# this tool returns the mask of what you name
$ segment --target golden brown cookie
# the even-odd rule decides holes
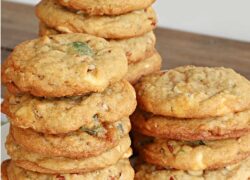
[[[161,65],[162,61],[161,57],[158,52],[156,52],[150,57],[139,61],[134,63],[130,63],[128,67],[128,71],[125,77],[130,83],[135,84],[142,76],[147,75],[156,71],[157,71],[161,69]]]
[[[159,139],[155,139],[155,142],[145,145],[140,153],[145,161],[156,165],[166,167],[170,167],[175,169],[186,170],[195,170],[214,169],[221,168],[226,166],[240,161],[247,158],[250,154],[250,134],[238,138],[222,140],[212,141],[179,141]]]
[[[242,111],[250,107],[250,83],[248,80],[231,69],[220,67],[215,68],[188,66],[184,66],[166,71],[158,72],[142,78],[136,86],[137,96],[139,106],[146,111],[159,115],[183,118],[202,118],[220,116],[230,113]]]
[[[122,79],[127,71],[127,60],[125,54],[122,49],[111,46],[106,40],[89,35],[83,34],[63,34],[59,35],[45,36],[37,39],[24,42],[17,46],[4,63],[2,73],[2,79],[3,81],[11,92],[25,92],[30,93],[36,96],[55,97],[85,94],[92,92],[101,92],[110,84]]]
[[[161,138],[190,141],[201,140],[214,140],[232,138],[236,138],[245,135],[250,132],[250,110],[245,111],[236,113],[231,113],[224,116],[218,117],[214,117],[202,119],[194,119],[186,120],[175,118],[154,115],[150,113],[147,113],[137,109],[131,117],[131,121],[135,130],[145,135]]]
[[[10,163],[10,160],[5,160],[7,161],[2,162],[1,167],[1,179],[4,180],[10,180],[8,178],[7,169]]]
[[[135,180],[249,180],[250,176],[250,160],[249,158],[246,160],[217,170],[195,171],[188,171],[176,170],[166,169],[152,165],[148,164],[142,164],[139,166],[135,176]]]
[[[150,57],[151,56],[155,53],[155,47],[156,39],[154,34],[151,30],[151,32],[145,34],[141,36],[131,38],[127,39],[115,40],[110,40],[108,41],[112,44],[110,45],[118,46],[124,50],[126,54],[127,60],[128,58],[128,63],[134,63],[145,59]],[[41,36],[48,35],[59,34],[62,33],[58,31],[48,27],[44,23],[40,22],[39,27],[39,35]]]
[[[142,35],[153,30],[155,28],[157,20],[154,10],[150,7],[143,10],[134,11],[127,14],[122,15],[118,16],[89,16],[84,14],[80,11],[69,10],[62,6],[55,0],[43,0],[36,6],[36,13],[40,20],[48,26],[61,32],[68,33],[74,32],[91,34],[96,36],[105,38],[110,39],[118,39],[129,38]]]
[[[124,118],[114,123],[98,124],[92,129],[81,128],[77,131],[72,132],[67,134],[57,135],[49,135],[36,132],[30,129],[24,129],[12,126],[10,129],[12,135],[16,143],[25,149],[34,152],[48,156],[54,156],[80,159],[80,158],[97,156],[106,151],[118,145],[119,141],[125,136],[129,133],[131,127],[129,118]]]
[[[59,98],[46,99],[29,95],[16,96],[9,93],[6,94],[2,107],[2,111],[9,117],[12,124],[21,128],[30,128],[36,131],[48,134],[54,134],[65,133],[77,130],[82,127],[90,129],[96,126],[97,123],[110,122],[116,121],[124,117],[128,117],[134,110],[136,106],[136,99],[134,89],[128,82],[124,80],[113,84],[106,89],[101,93],[93,93],[88,95],[75,97]]]
[[[51,35],[62,34],[60,32],[54,29],[49,27],[45,24],[40,21],[39,24],[39,36],[46,36]]]
[[[110,180],[118,180],[122,179],[127,180],[133,180],[134,176],[134,171],[130,164],[129,160],[127,159],[122,159],[116,164],[102,169],[87,173],[79,174],[43,174],[26,170],[17,166],[16,166],[14,162],[10,161],[6,162],[8,163],[6,167],[5,168],[8,173],[9,180],[62,180],[101,180],[105,179]]]
[[[58,173],[81,173],[93,171],[107,167],[115,164],[121,159],[130,157],[132,153],[130,149],[130,144],[131,144],[129,136],[123,137],[117,146],[103,153],[98,156],[86,158],[78,159],[73,159],[61,157],[51,157],[32,152],[25,149],[15,143],[12,136],[9,135],[7,139],[6,146],[7,151],[9,155],[16,164],[22,168],[37,172],[53,174]]]
[[[155,54],[156,54],[155,49],[156,38],[153,32],[152,31],[150,32],[145,34],[141,36],[131,38],[127,39],[117,40],[109,40],[110,44],[121,48],[125,51],[127,59],[128,59],[128,62],[131,66],[131,63],[136,63],[145,59],[149,58]],[[130,70],[131,69],[130,67],[128,71]],[[160,57],[157,58],[160,59]]]
[[[121,0],[104,0],[100,1],[90,0],[58,0],[60,4],[69,8],[72,9],[80,10],[85,13],[91,15],[119,15],[127,13],[133,11],[137,10],[144,9],[150,6],[155,0],[125,0],[127,1]]]

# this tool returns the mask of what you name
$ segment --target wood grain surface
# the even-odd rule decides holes
[[[234,69],[245,76],[250,80],[250,43],[242,42],[197,34],[168,29],[158,28],[155,31],[157,38],[157,48],[164,60],[163,65],[163,69],[173,68],[173,67],[190,64],[204,66],[219,66],[230,67]],[[38,27],[38,21],[35,16],[34,7],[31,6],[7,2],[2,2],[2,50],[1,57],[3,61],[14,47],[19,43],[25,40],[31,39],[37,37]]]

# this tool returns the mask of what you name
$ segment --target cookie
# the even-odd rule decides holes
[[[128,158],[132,153],[130,149],[130,144],[131,144],[129,136],[123,137],[117,146],[103,153],[98,156],[86,158],[77,159],[73,159],[61,157],[51,157],[32,152],[25,149],[20,146],[14,142],[13,137],[9,135],[7,139],[6,146],[7,151],[9,155],[16,164],[22,168],[37,172],[46,173],[79,173],[88,172],[96,170],[110,166],[115,164],[122,158]],[[125,152],[130,151],[127,153]]]
[[[69,8],[72,9],[80,10],[85,13],[91,15],[119,15],[127,13],[133,11],[137,10],[144,9],[150,6],[156,0],[136,0],[138,1],[130,0],[125,0],[127,1],[119,0],[109,0],[103,1],[85,0],[69,0],[67,1],[63,0],[59,0],[60,4]]]
[[[55,134],[66,133],[77,130],[82,127],[90,129],[96,126],[96,123],[111,122],[117,121],[124,117],[128,117],[134,110],[136,106],[136,99],[134,89],[126,80],[117,82],[108,87],[103,93],[94,93],[84,96],[61,98],[54,98],[48,99],[36,97],[29,95],[16,96],[9,93],[6,94],[2,107],[2,111],[10,118],[11,123],[15,126],[26,129],[26,128],[30,128],[36,131],[48,134]]]
[[[170,167],[175,169],[186,170],[195,170],[214,169],[221,168],[226,166],[240,161],[250,156],[250,134],[239,138],[222,140],[212,141],[178,141],[170,140],[156,139],[155,142],[148,144],[144,146],[141,152],[142,157],[146,162],[165,167]]]
[[[143,164],[139,166],[135,176],[135,180],[167,180],[248,180],[250,177],[250,160],[248,157],[248,159],[239,163],[232,165],[226,167],[221,169],[216,170],[204,171],[188,171],[176,170],[166,169],[152,165],[148,164]]]
[[[214,117],[202,119],[194,119],[186,120],[175,118],[160,116],[156,116],[150,113],[147,113],[137,109],[131,117],[131,121],[135,130],[145,135],[159,138],[163,138],[179,140],[191,141],[200,140],[214,140],[240,137],[250,132],[250,110],[245,111],[236,113],[231,113],[224,116],[218,117]]]
[[[151,57],[145,59],[138,62],[132,63],[130,63],[128,67],[128,71],[125,77],[130,83],[135,84],[142,76],[147,75],[154,72],[159,70],[161,69],[161,65],[162,61],[161,56],[157,53],[159,52],[155,52]]]
[[[106,40],[89,35],[83,34],[64,34],[60,35],[45,36],[40,38],[24,42],[17,46],[4,63],[2,73],[3,83],[5,83],[9,91],[16,93],[21,92],[25,92],[30,93],[35,96],[50,97],[70,96],[84,94],[92,92],[101,92],[110,84],[120,80],[127,73],[127,60],[125,54],[122,49],[111,46]]]
[[[39,24],[39,36],[46,36],[51,35],[62,34],[60,32],[54,29],[49,27],[45,24],[40,21]]]
[[[154,10],[150,7],[146,9],[142,10],[134,11],[130,13],[118,16],[89,16],[85,14],[80,11],[69,10],[62,6],[55,0],[43,0],[36,6],[36,13],[39,19],[48,26],[61,32],[68,33],[74,32],[91,34],[96,36],[105,38],[110,39],[118,39],[129,38],[142,35],[153,30],[155,28],[157,19]]]
[[[94,128],[90,129],[82,128],[77,131],[71,133],[59,135],[50,135],[38,133],[30,129],[24,129],[12,126],[10,129],[12,135],[16,143],[27,150],[48,156],[54,156],[72,158],[80,158],[91,157],[99,155],[104,152],[116,146],[122,138],[129,133],[131,127],[129,118],[123,118],[122,120],[114,123],[98,124]]]
[[[209,117],[222,116],[229,113],[242,111],[250,107],[250,83],[248,80],[231,69],[220,67],[215,68],[188,66],[183,66],[167,71],[158,72],[143,78],[140,81],[136,86],[137,96],[139,107],[148,112],[151,112],[158,115],[168,116],[182,118],[204,118]]]
[[[127,159],[121,159],[117,164],[95,171],[87,173],[81,174],[54,174],[56,175],[50,174],[43,174],[26,170],[17,166],[11,161],[7,161],[5,168],[5,171],[8,172],[8,176],[9,180],[43,180],[47,179],[64,180],[84,180],[82,179],[91,180],[99,180],[108,179],[117,180],[121,179],[128,180],[133,180],[134,176],[134,171],[130,164],[129,160]]]
[[[129,64],[138,62],[150,57],[154,54],[155,54],[155,47],[156,39],[155,35],[151,30],[151,32],[144,34],[144,35],[132,38],[119,40],[111,40],[109,41],[111,45],[117,46],[121,48],[125,51],[127,59]]]
[[[155,51],[155,46],[156,40],[155,35],[152,31],[150,32],[145,34],[141,36],[131,38],[127,39],[115,40],[110,40],[108,41],[112,44],[110,45],[118,46],[124,50],[125,51],[128,62],[129,63],[131,63],[139,61],[147,58],[153,55]],[[45,23],[40,22],[39,27],[39,35],[42,36],[47,35],[60,34],[60,32],[51,28],[50,28],[44,24]]]
[[[1,167],[1,179],[4,180],[10,180],[8,178],[7,169],[10,163],[10,160],[5,160],[7,161],[2,162]]]

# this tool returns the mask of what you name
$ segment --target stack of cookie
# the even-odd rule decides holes
[[[161,57],[155,49],[155,43],[156,39],[152,30],[155,28],[157,20],[154,10],[150,7],[155,0],[108,0],[101,2],[102,1],[86,0],[43,0],[36,6],[36,13],[40,21],[40,36],[62,33],[85,33],[108,39],[112,45],[121,47],[125,51],[129,65],[128,72],[126,76],[126,79],[133,84],[142,76],[158,70],[161,68]]]
[[[7,151],[12,160],[4,162],[2,172],[4,179],[15,180],[28,179],[32,180],[43,179],[56,179],[60,180],[73,179],[133,179],[134,173],[128,159],[132,153],[130,146],[131,142],[128,134],[131,128],[129,117],[136,107],[136,99],[134,89],[126,80],[122,80],[127,71],[127,61],[124,51],[118,47],[114,47],[104,39],[84,34],[64,34],[58,35],[44,36],[38,39],[27,41],[17,46],[5,62],[2,71],[2,78],[8,90],[1,110],[8,116],[11,123],[10,132],[7,139],[6,146]]]
[[[250,82],[246,79],[231,69],[223,68],[215,68],[186,66],[166,71],[158,72],[148,76],[144,77],[135,85],[139,107],[131,118],[133,128],[139,135],[135,136],[135,146],[139,153],[141,158],[136,175],[136,179],[179,180],[185,179],[228,180],[248,180],[250,174]]]

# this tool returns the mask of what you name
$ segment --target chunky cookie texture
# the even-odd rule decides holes
[[[134,171],[130,164],[129,160],[127,159],[121,159],[117,164],[110,166],[100,170],[92,171],[94,172],[79,174],[81,173],[75,174],[43,174],[26,170],[17,166],[16,166],[14,162],[10,160],[4,162],[4,166],[2,172],[6,175],[6,179],[2,179],[5,180],[43,180],[47,179],[64,180],[81,180],[85,179],[90,180],[98,180],[109,179],[118,180],[120,179],[133,180],[134,176]]]
[[[110,84],[122,79],[127,72],[127,60],[125,54],[122,49],[111,46],[106,40],[89,35],[83,34],[64,34],[60,35],[45,36],[34,40],[24,42],[17,46],[4,63],[2,71],[2,78],[3,82],[7,87],[9,91],[16,94],[25,93],[29,93],[36,96],[54,97],[69,96],[84,94],[92,92],[101,92]]]
[[[201,140],[215,140],[231,138],[237,138],[250,133],[250,110],[248,110],[236,113],[231,113],[224,116],[217,117],[213,117],[201,119],[192,119],[188,120],[161,116],[154,115],[150,113],[144,112],[138,109],[131,117],[131,121],[133,125],[134,130],[143,134],[160,138],[161,138],[190,141]]]
[[[129,65],[133,66],[133,64],[139,61],[143,61],[144,59],[148,58],[154,54],[155,52],[155,47],[156,39],[155,35],[152,31],[150,32],[145,34],[141,36],[118,40],[109,40],[110,44],[122,48],[125,52],[126,56],[128,60]],[[40,22],[39,27],[39,35],[42,36],[49,35],[60,34],[63,32],[60,32],[45,25],[44,23]]]
[[[131,128],[130,121],[128,118],[124,118],[114,123],[97,123],[96,126],[90,129],[88,128],[81,128],[77,131],[72,132],[67,134],[57,135],[51,135],[38,133],[30,129],[24,129],[12,126],[10,131],[17,144],[18,144],[24,148],[37,153],[49,156],[59,157],[78,158],[90,157],[97,156],[106,151],[118,145],[121,139],[128,134]]]
[[[135,176],[135,180],[164,180],[168,179],[170,180],[174,179],[197,180],[230,180],[248,180],[250,176],[250,160],[249,158],[237,164],[227,166],[224,168],[215,170],[199,171],[187,171],[168,169],[163,168],[148,164],[142,164],[137,167],[137,171]]]
[[[228,165],[236,163],[247,158],[250,154],[250,134],[238,138],[214,141],[179,141],[159,139],[155,139],[155,141],[144,146],[140,152],[143,158],[146,162],[165,167],[170,167],[175,169],[184,170],[198,170],[213,169],[222,168]]]
[[[67,9],[59,4],[56,0],[43,0],[36,6],[36,13],[39,19],[48,26],[61,32],[66,33],[72,33],[74,32],[91,34],[96,36],[105,38],[110,39],[122,39],[135,37],[140,36],[153,30],[156,26],[157,20],[156,15],[154,11],[151,7],[141,10],[133,11],[129,13],[117,16],[90,16],[85,14],[80,11],[76,11]]]
[[[74,159],[61,157],[54,157],[38,154],[23,148],[14,141],[13,136],[9,135],[6,143],[6,147],[8,154],[11,158],[18,166],[28,170],[42,173],[57,174],[76,173],[80,173],[89,172],[104,168],[115,164],[121,159],[130,157],[132,153],[130,149],[130,145],[131,143],[130,139],[128,135],[121,139],[118,145],[106,151],[98,156],[91,157],[85,158]]]
[[[151,32],[144,34],[141,36],[131,38],[127,39],[117,40],[110,40],[111,45],[117,46],[121,48],[125,51],[128,60],[129,66],[131,63],[135,63],[141,61],[142,61],[147,58],[150,58],[154,53],[155,55],[155,47],[156,39],[155,35],[151,30]]]
[[[141,79],[139,83],[135,86],[137,93],[138,105],[144,110],[159,115],[176,117],[181,118],[201,118],[221,116],[229,113],[243,111],[249,108],[250,104],[250,82],[242,76],[230,69],[220,67],[218,68],[201,67],[189,66],[178,67],[178,68],[152,74]]]
[[[91,129],[97,124],[95,123],[113,122],[117,121],[124,117],[128,117],[134,110],[136,106],[136,98],[134,89],[126,80],[114,83],[107,88],[101,93],[92,93],[88,95],[74,97],[60,98],[46,98],[36,97],[29,95],[22,95],[20,96],[9,93],[6,94],[5,99],[2,105],[2,110],[10,119],[11,123],[15,126],[26,129],[26,128],[30,128],[36,131],[48,134],[59,134],[71,132],[77,130],[82,127]]]
[[[80,10],[84,13],[88,14],[89,15],[119,15],[127,13],[133,11],[137,10],[144,9],[150,6],[155,0],[125,0],[127,1],[121,0],[107,0],[103,1],[87,0],[59,0],[58,2],[64,6],[65,6],[71,9]]]

